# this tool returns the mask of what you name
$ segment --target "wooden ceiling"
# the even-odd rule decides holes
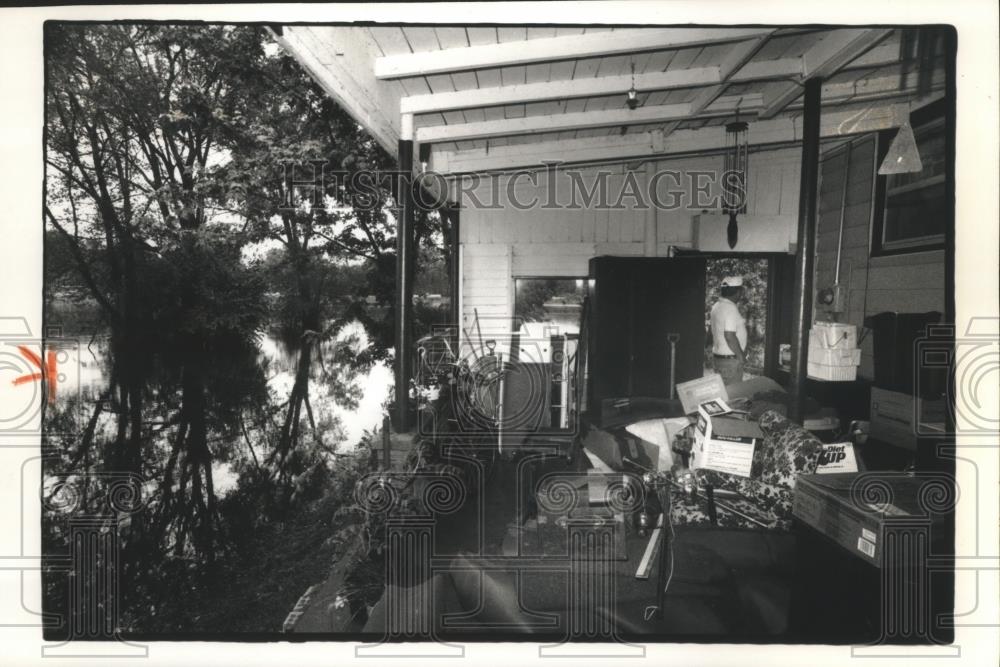
[[[458,164],[463,156],[526,145],[579,146],[588,139],[655,137],[661,143],[690,131],[719,127],[737,116],[751,122],[751,142],[756,121],[793,121],[801,114],[802,81],[812,76],[824,77],[823,113],[909,102],[942,93],[945,83],[944,58],[939,47],[917,51],[919,29],[843,28],[719,28],[715,27],[647,28],[496,26],[386,26],[360,27],[286,26],[280,40],[320,82],[391,149],[394,131],[411,123],[416,142],[433,145],[436,165]],[[640,106],[631,111],[624,101],[634,79]]]

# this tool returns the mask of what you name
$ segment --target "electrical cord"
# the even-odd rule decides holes
[[[670,501],[667,508],[662,508],[666,515],[666,526],[668,530],[666,534],[668,542],[667,545],[669,557],[669,568],[667,577],[663,591],[664,598],[670,586],[674,571],[674,529],[672,521],[672,513],[670,510],[672,503],[672,491],[668,491]]]

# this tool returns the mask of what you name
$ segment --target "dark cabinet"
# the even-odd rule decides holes
[[[705,320],[705,259],[695,257],[673,258],[642,258],[598,257],[591,260],[589,270],[590,282],[587,322],[588,410],[592,416],[600,415],[603,400],[630,397],[668,398],[670,393],[671,367],[670,339],[675,337],[674,382],[681,382],[702,377],[704,368]]]

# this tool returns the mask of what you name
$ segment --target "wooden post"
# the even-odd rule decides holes
[[[398,433],[406,432],[410,427],[409,402],[408,398],[410,377],[412,370],[412,313],[414,248],[413,250],[414,203],[412,183],[413,151],[413,140],[404,136],[398,143],[398,165],[400,173],[397,196],[399,204],[399,217],[397,223],[397,238],[395,326],[395,391],[396,397],[395,426]]]
[[[797,244],[793,298],[793,331],[791,351],[790,395],[789,417],[793,422],[802,423],[807,371],[808,337],[812,319],[813,282],[816,230],[822,78],[814,77],[805,82],[803,124],[803,134]]]
[[[460,218],[460,211],[457,204],[442,211],[447,211],[448,227],[449,261],[449,281],[450,295],[451,325],[455,327],[454,338],[451,342],[457,355],[459,343],[459,329],[461,323],[460,301],[459,296],[461,288],[461,278],[459,274]]]

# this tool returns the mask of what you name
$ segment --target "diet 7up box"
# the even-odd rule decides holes
[[[734,414],[722,399],[714,399],[699,404],[695,432],[695,440],[691,467],[695,469],[702,468],[749,478],[756,445],[763,439],[763,433],[757,423]]]
[[[793,517],[814,529],[859,558],[877,567],[883,567],[883,549],[889,533],[897,533],[893,539],[894,551],[887,552],[887,559],[899,561],[901,549],[906,549],[898,531],[908,535],[907,543],[916,544],[912,531],[916,527],[927,526],[932,544],[948,535],[948,511],[928,512],[925,505],[923,485],[934,476],[886,471],[881,472],[798,475],[794,490]],[[869,503],[858,489],[873,484],[884,490],[885,502]]]
[[[796,480],[793,501],[793,516],[824,535],[857,557],[875,566],[881,566],[881,552],[883,547],[882,518],[876,511],[867,511],[853,502],[850,492],[851,484],[856,475],[849,472],[823,475],[799,475]]]

